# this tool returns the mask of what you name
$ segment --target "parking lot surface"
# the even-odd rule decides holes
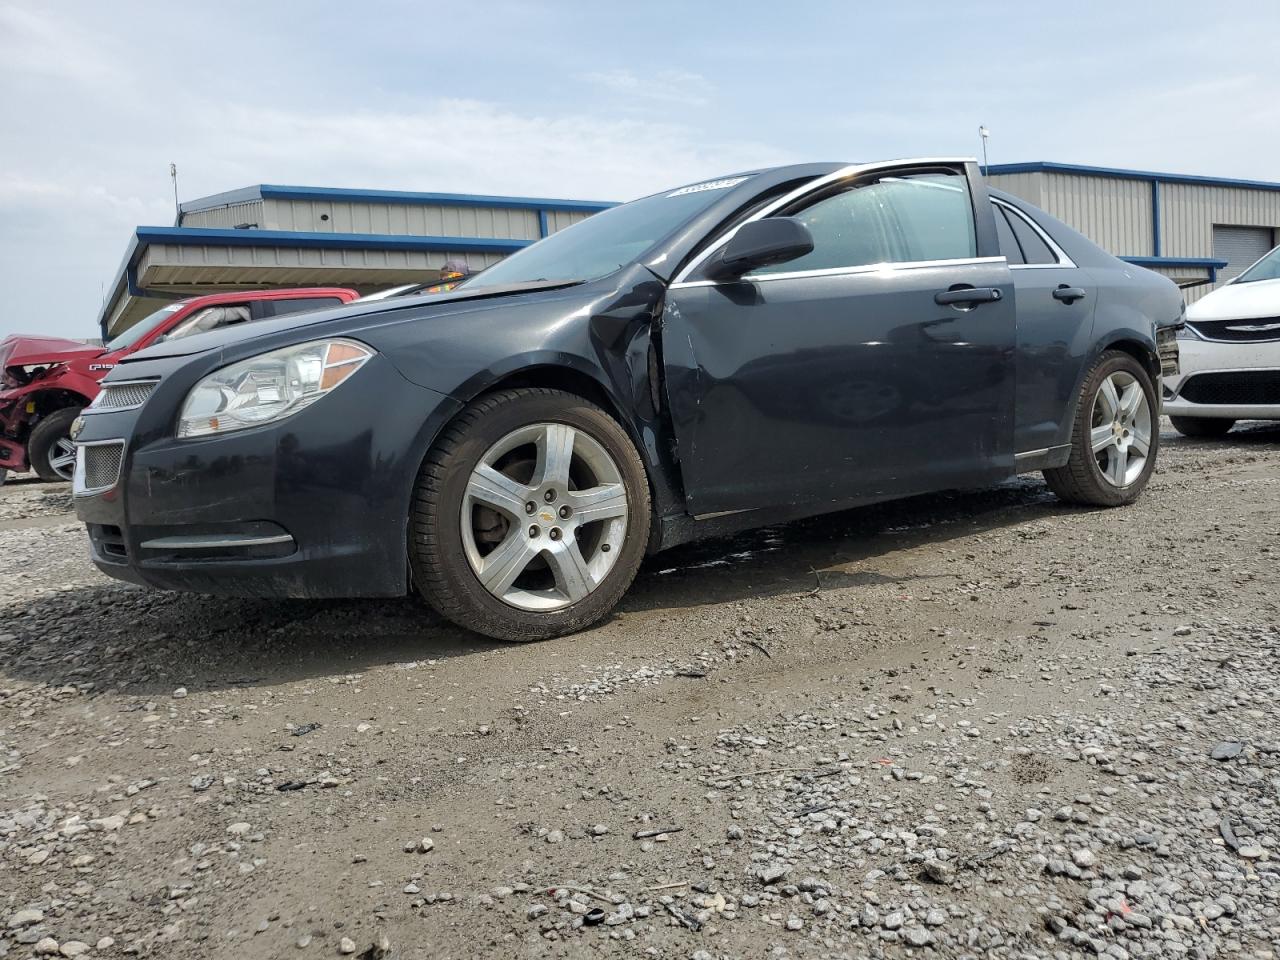
[[[1117,511],[1063,508],[1035,476],[992,491],[932,496],[764,530],[650,558],[615,618],[583,635],[523,646],[497,645],[444,624],[418,602],[233,600],[142,591],[95,572],[65,486],[11,480],[0,500],[0,955],[211,957],[722,957],[955,956],[1272,957],[1280,947],[1280,573],[1280,426],[1250,426],[1214,442],[1190,442],[1165,431],[1159,471],[1138,505]]]

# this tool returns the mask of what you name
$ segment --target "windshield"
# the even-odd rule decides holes
[[[106,351],[114,351],[126,348],[133,345],[164,323],[176,312],[184,306],[184,301],[170,304],[148,316],[132,326],[107,343],[105,347]]]
[[[1280,279],[1280,245],[1272,250],[1239,276],[1235,282],[1240,283],[1267,280]]]
[[[535,281],[586,281],[605,276],[633,261],[665,236],[722,196],[724,191],[743,182],[747,177],[735,177],[697,184],[666,192],[607,209],[517,252],[460,285],[467,290]]]

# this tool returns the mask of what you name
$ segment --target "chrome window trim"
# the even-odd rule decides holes
[[[842,180],[882,170],[904,167],[937,166],[960,166],[977,161],[972,158],[954,157],[915,158],[860,164],[852,164],[804,184],[770,203],[746,219],[730,228],[708,245],[676,275],[669,287],[686,286],[717,285],[718,281],[687,281],[687,277],[705,262],[710,256],[731,239],[744,224],[766,218],[778,210],[812,193]]]
[[[1029,225],[1032,229],[1046,244],[1058,260],[1055,264],[1010,264],[1010,269],[1078,269],[1077,265],[1066,253],[1061,247],[1034,219],[1011,204],[998,198],[991,197],[991,203],[1002,208]]]
[[[990,263],[1005,263],[1007,258],[1002,256],[963,258],[943,260],[890,262],[846,267],[828,268],[761,275],[745,274],[739,280],[729,281],[698,280],[670,284],[672,289],[685,289],[719,285],[726,282],[745,282],[760,283],[779,280],[894,273],[920,269]]]
[[[99,399],[109,390],[120,387],[142,385],[150,385],[153,389],[160,384],[159,378],[142,378],[138,379],[103,382],[99,393],[95,396],[93,401],[80,412],[84,414],[113,413],[137,409],[144,405],[150,397],[150,393],[141,403],[115,407],[105,408],[97,406]]]
[[[113,489],[119,484],[127,451],[127,442],[123,439],[113,439],[76,443],[76,462],[72,482],[72,498],[78,497],[91,496]],[[90,447],[110,446],[115,445],[120,446],[120,464],[115,478],[112,483],[108,485],[90,488],[84,486],[85,468],[85,450]]]

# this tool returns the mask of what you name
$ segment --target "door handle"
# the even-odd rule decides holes
[[[944,291],[937,293],[934,298],[935,302],[940,305],[967,306],[974,306],[979,304],[998,301],[1003,297],[1000,289],[989,287],[978,287],[956,286]]]
[[[1054,298],[1066,304],[1070,304],[1085,297],[1087,292],[1083,289],[1078,287],[1074,287],[1066,284],[1061,284],[1051,293]]]

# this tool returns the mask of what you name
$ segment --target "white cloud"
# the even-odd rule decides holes
[[[790,161],[788,152],[747,140],[715,140],[689,125],[565,112],[527,115],[494,103],[444,98],[409,109],[348,112],[288,110],[244,103],[188,100],[163,128],[115,139],[110,150],[88,150],[73,154],[31,142],[16,169],[0,170],[0,208],[12,229],[0,252],[17,288],[28,290],[33,282],[60,290],[60,312],[52,317],[44,313],[45,296],[30,296],[24,313],[21,294],[0,319],[0,334],[55,325],[63,334],[91,335],[102,284],[110,282],[133,226],[173,222],[166,163],[177,161],[183,200],[261,182],[309,185],[549,196],[579,199],[627,199],[666,187],[738,170]],[[64,275],[68,261],[84,272]]]
[[[118,83],[124,76],[118,65],[107,59],[105,47],[86,32],[74,18],[61,15],[55,10],[42,10],[29,5],[3,4],[0,8],[0,61],[7,72],[32,78],[55,78],[83,84]]]
[[[666,103],[678,103],[688,106],[703,106],[709,102],[712,89],[708,79],[697,73],[674,69],[657,70],[642,76],[630,70],[621,68],[584,74],[581,78],[584,82],[598,86],[631,99],[651,100]]]

